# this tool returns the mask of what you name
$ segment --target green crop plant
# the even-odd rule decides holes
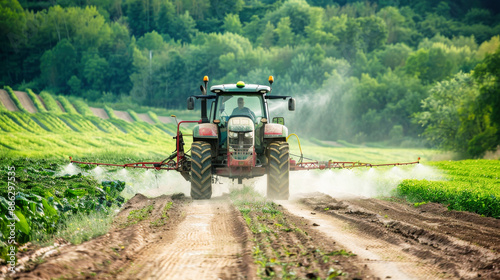
[[[32,90],[28,88],[29,89],[26,89],[28,95],[34,104],[37,110],[37,112],[44,113],[42,112],[47,112],[46,108],[45,107],[41,101]]]
[[[161,123],[156,114],[157,113],[151,112],[153,111],[148,111],[147,113],[148,115],[154,123],[159,124],[157,123]]]
[[[28,112],[21,103],[20,101],[14,92],[12,88],[8,86],[4,86],[4,88],[8,93],[10,97],[19,110],[23,112]]]
[[[110,119],[118,119],[118,117],[114,114],[114,110],[108,106],[106,105],[105,104],[104,109]]]
[[[40,94],[48,111],[52,113],[59,114],[63,112],[55,100],[50,93],[46,91],[42,91]]]
[[[36,160],[24,158],[20,159],[1,159],[0,177],[7,178],[9,167],[15,171],[14,177],[16,181],[15,187],[16,195],[9,197],[7,181],[0,181],[0,232],[0,243],[5,245],[9,230],[6,221],[16,219],[15,225],[18,230],[15,238],[19,245],[31,241],[39,241],[49,238],[66,225],[73,215],[82,214],[88,215],[92,213],[103,212],[108,215],[113,205],[119,206],[125,201],[120,195],[126,183],[118,181],[103,181],[100,185],[93,178],[82,176],[81,174],[60,176],[56,175],[56,169],[61,161]],[[18,218],[13,217],[9,208],[9,199],[15,200],[15,208],[12,213]],[[3,258],[6,251],[6,247],[0,244],[0,251]]]
[[[127,111],[131,117],[135,122],[143,122],[143,120],[139,118],[136,112],[130,109],[127,110]]]
[[[76,110],[82,115],[86,117],[95,117],[94,113],[90,110],[89,106],[83,100],[79,99],[75,99],[73,102],[73,104]]]
[[[77,110],[74,107],[64,96],[60,95],[56,97],[60,103],[67,113],[74,114],[78,114]]]
[[[0,100],[0,112],[8,111],[2,102]]]
[[[396,191],[396,195],[405,198],[411,202],[418,204],[420,202],[425,201],[439,203],[447,205],[450,210],[468,211],[491,217],[500,218],[500,161],[490,160],[465,160],[463,161],[455,161],[431,162],[430,164],[444,171],[448,180],[444,181],[410,180],[404,180],[398,187]]]
[[[137,210],[132,210],[127,217],[127,221],[124,225],[125,227],[131,225],[135,224],[148,218],[154,209],[154,205],[148,205],[150,206],[146,206],[141,209]]]

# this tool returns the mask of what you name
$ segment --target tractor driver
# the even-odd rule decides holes
[[[250,117],[254,123],[256,118],[256,117],[254,113],[248,108],[243,106],[245,105],[243,97],[239,97],[237,101],[238,103],[238,107],[236,107],[233,111],[231,115],[233,116],[238,115],[246,115]]]

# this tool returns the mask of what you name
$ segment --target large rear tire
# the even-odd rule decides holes
[[[272,199],[287,200],[289,197],[289,148],[288,143],[284,142],[274,142],[269,145],[269,161],[267,179],[267,197]]]
[[[193,143],[191,149],[191,197],[196,200],[205,199],[210,199],[212,194],[212,174],[211,151],[211,145],[206,142],[199,141]]]

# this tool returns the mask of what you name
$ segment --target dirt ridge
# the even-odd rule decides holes
[[[470,213],[456,213],[457,211],[445,211],[440,207],[432,205],[416,208],[407,204],[371,199],[354,199],[338,201],[326,195],[320,195],[307,198],[303,198],[301,202],[316,211],[320,211],[354,225],[361,231],[374,237],[399,246],[409,253],[429,263],[435,263],[443,270],[458,278],[469,279],[484,277],[495,279],[500,279],[500,256],[498,252],[500,233],[500,221]],[[473,226],[466,224],[470,222],[474,220]]]

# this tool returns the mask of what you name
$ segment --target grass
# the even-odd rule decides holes
[[[483,215],[498,218],[500,218],[500,161],[496,160],[466,160],[462,161],[449,161],[431,162],[428,164],[436,167],[445,172],[447,180],[443,181],[411,180],[404,180],[398,187],[396,191],[397,196],[405,198],[416,206],[422,202],[430,202],[441,203],[448,206],[449,209],[474,212]]]
[[[35,235],[32,241],[36,244],[43,245],[53,244],[55,240],[57,240],[61,238],[73,244],[77,245],[107,233],[112,225],[113,220],[118,209],[117,207],[112,207],[109,212],[100,212],[80,213],[71,216],[58,226],[56,232],[51,235]]]
[[[304,157],[304,161],[312,161],[307,158],[323,161],[331,160],[336,161],[357,161],[374,164],[379,163],[413,162],[420,157],[422,162],[427,162],[440,157],[446,158],[450,158],[454,156],[454,154],[442,152],[437,150],[425,149],[394,148],[350,147],[340,147],[318,146],[314,140],[310,141],[301,137],[300,141]],[[300,157],[300,152],[297,140],[294,137],[289,139],[290,151],[291,157],[297,161]]]

